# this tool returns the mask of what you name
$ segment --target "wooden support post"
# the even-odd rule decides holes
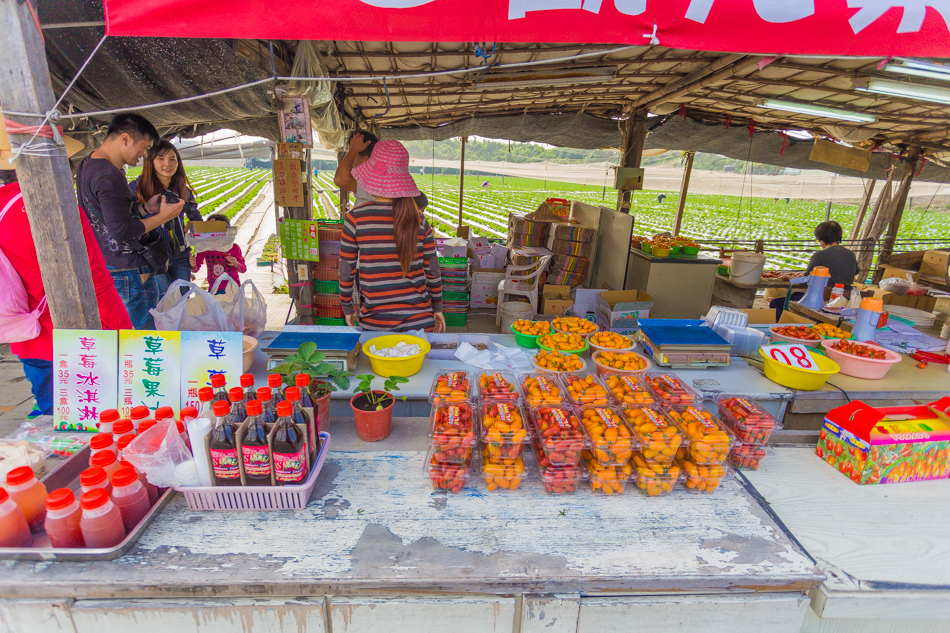
[[[686,154],[686,160],[681,183],[680,194],[673,229],[673,236],[678,236],[680,232],[688,190],[691,173],[694,157],[694,151],[688,151]]]
[[[349,191],[340,187],[339,192],[339,218],[345,218],[348,209]],[[338,163],[343,159],[346,154],[343,150],[337,152],[337,157]]]
[[[861,205],[856,215],[851,231],[848,236],[852,241],[858,239],[867,211],[870,205],[871,198],[877,181],[872,178],[865,186],[865,193],[863,197]]]
[[[459,198],[458,223],[456,235],[461,236],[464,222],[463,219],[464,182],[465,160],[465,153],[467,141],[467,136],[461,136],[461,143],[460,167],[459,184]]]
[[[882,243],[877,262],[878,267],[889,262],[894,249],[894,245],[908,198],[909,192],[916,170],[921,150],[920,147],[915,146],[910,149],[907,157],[903,159],[903,170],[900,184],[895,195],[886,233]],[[875,272],[873,278],[874,284],[879,281],[882,274],[879,268]]]
[[[70,167],[64,148],[60,147],[57,151],[38,155],[21,155],[17,160],[16,169],[36,249],[38,261],[54,327],[70,329],[100,329],[101,323]],[[6,111],[45,113],[55,104],[44,44],[29,4],[10,0],[0,0],[0,93]],[[7,114],[8,119],[34,126],[40,124],[41,119],[16,117]],[[53,147],[54,140],[38,136],[32,143]],[[10,135],[12,143],[26,143],[29,135]]]
[[[621,167],[640,167],[646,131],[647,112],[644,108],[633,112],[626,121],[621,163]],[[631,195],[631,191],[620,191],[618,195],[618,209],[622,212],[629,212]]]

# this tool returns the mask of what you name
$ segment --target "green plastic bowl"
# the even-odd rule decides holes
[[[642,248],[643,252],[648,253],[652,253],[652,248],[651,244],[645,242],[643,243],[642,244]]]
[[[539,335],[525,335],[515,330],[512,324],[511,330],[515,337],[517,345],[527,349],[536,349],[540,346],[537,341]]]
[[[684,255],[699,255],[700,247],[691,247],[685,246],[681,248]]]
[[[672,246],[670,250],[670,254],[677,254],[681,252],[682,248],[681,246]]]
[[[590,346],[588,341],[585,340],[584,347],[577,350],[556,350],[562,354],[571,354],[581,356],[588,350]],[[548,352],[553,351],[552,348],[547,347],[537,342],[537,347]]]

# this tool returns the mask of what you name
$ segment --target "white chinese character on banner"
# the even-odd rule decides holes
[[[847,7],[860,9],[850,18],[849,23],[856,34],[884,15],[890,8],[902,8],[902,16],[896,33],[904,33],[919,32],[924,24],[927,6],[937,12],[950,27],[950,0],[847,0]]]
[[[753,0],[754,7],[760,18],[768,22],[777,23],[790,22],[808,17],[814,14],[815,9],[814,0],[796,0],[792,2],[785,0]],[[704,24],[715,0],[691,0],[685,18]]]
[[[599,14],[603,0],[509,0],[509,19],[517,19],[524,18],[527,12],[560,9],[580,9]],[[646,11],[646,0],[614,0],[614,4],[618,12],[628,15],[638,15]]]

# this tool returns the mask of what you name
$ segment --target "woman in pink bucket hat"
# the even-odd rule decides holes
[[[399,141],[385,140],[375,144],[371,157],[353,170],[353,176],[361,187],[374,197],[373,201],[356,207],[347,213],[341,243],[339,269],[342,307],[348,325],[354,325],[357,317],[364,330],[405,331],[416,329],[439,332],[444,331],[441,273],[432,229],[413,200],[420,192],[409,172],[409,154]],[[354,304],[354,271],[358,266],[360,305],[358,316]]]

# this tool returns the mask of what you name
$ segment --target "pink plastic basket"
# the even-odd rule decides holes
[[[303,484],[292,486],[254,486],[232,487],[228,486],[214,487],[176,487],[175,490],[182,493],[191,509],[201,511],[262,511],[299,510],[305,508],[313,491],[319,474],[326,459],[331,438],[329,433],[321,432],[321,449],[309,477]]]
[[[833,348],[833,344],[837,343],[838,339],[826,339],[821,342],[828,357],[839,365],[842,374],[858,378],[871,380],[883,379],[892,365],[901,361],[901,355],[893,351],[872,343],[866,342],[859,343],[876,350],[883,350],[886,355],[884,360],[864,358],[844,353]]]

